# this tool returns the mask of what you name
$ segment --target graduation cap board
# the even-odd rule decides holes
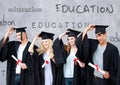
[[[22,32],[26,32],[26,30],[24,30],[28,27],[21,27],[17,28],[13,28],[16,30],[16,33],[21,32],[21,41],[22,39]]]
[[[20,28],[15,28],[16,32],[16,33],[21,32],[26,32],[26,30],[24,30],[28,27],[18,27]]]
[[[67,33],[68,37],[77,37],[78,34],[82,32],[76,30],[70,29],[68,29],[66,30],[70,32]]]
[[[95,25],[95,34],[102,33],[106,33],[106,28],[109,26],[107,25]]]
[[[40,37],[43,39],[49,39],[53,40],[53,38],[54,34],[52,33],[42,31],[39,36]]]

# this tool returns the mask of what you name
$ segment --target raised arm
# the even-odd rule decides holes
[[[4,62],[4,61],[8,59],[7,52],[8,54],[8,42],[7,44],[9,36],[12,34],[13,34],[14,30],[14,27],[10,27],[7,31],[4,36],[0,41],[0,61]]]
[[[13,35],[14,29],[14,27],[10,27],[5,34],[3,39],[2,42],[2,46],[5,44],[8,38],[12,33]]]
[[[34,53],[34,45],[36,41],[40,38],[38,33],[33,40],[28,50],[28,52],[33,53]]]
[[[67,31],[63,32],[63,33],[59,35],[59,40],[60,40],[70,31]]]
[[[83,32],[82,37],[82,39],[83,41],[88,31],[92,31],[95,27],[95,25],[89,25]]]

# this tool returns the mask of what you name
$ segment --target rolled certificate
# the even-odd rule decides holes
[[[83,62],[81,62],[75,55],[74,60],[76,62],[82,67],[86,67],[84,66],[83,66]]]
[[[90,66],[96,70],[103,74],[105,74],[105,71],[101,70],[98,66],[91,64],[93,63],[88,63],[89,67]]]
[[[49,61],[47,60],[45,60],[43,65],[42,66],[43,69],[45,66],[45,65],[49,64]]]
[[[16,62],[16,64],[21,65],[22,64],[20,60],[18,59],[13,55],[11,56]]]
[[[17,63],[18,59],[13,55],[12,56],[12,57]]]

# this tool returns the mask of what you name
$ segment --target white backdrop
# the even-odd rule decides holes
[[[108,36],[108,41],[112,43],[118,47],[120,52],[120,28],[120,0],[1,0],[0,3],[0,39],[1,39],[10,25],[14,25],[16,27],[28,26],[27,31],[29,40],[32,41],[35,35],[43,30],[44,31],[52,32],[55,33],[55,38],[61,33],[67,29],[67,28],[71,28],[82,31],[90,24],[98,24],[109,25],[109,28],[107,28]],[[5,85],[5,79],[6,73],[5,75],[6,69],[6,63],[0,63],[0,84]],[[95,38],[94,33],[95,32],[92,32],[88,34],[91,38]],[[10,41],[11,40],[17,39],[15,37],[15,34],[14,34],[10,37]]]

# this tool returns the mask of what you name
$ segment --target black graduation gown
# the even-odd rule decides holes
[[[118,64],[118,72],[117,76],[118,74],[117,79],[117,84],[115,85],[119,85],[120,83],[120,57],[119,55]]]
[[[46,69],[42,68],[43,62],[44,64],[43,54],[41,54],[39,55],[36,51],[33,55],[34,58],[35,56],[35,63],[34,61],[35,65],[35,84],[33,85],[45,85],[45,81],[44,70]],[[51,60],[51,66],[53,78],[53,84],[51,85],[56,85],[56,67],[55,63]]]
[[[16,58],[17,54],[17,51],[19,47],[20,43],[21,42],[15,41],[8,42],[8,39],[7,41],[3,47],[2,46],[0,46],[1,49],[0,50],[1,50],[0,55],[0,61],[4,62],[5,61],[7,60],[7,71],[6,69],[7,73],[6,80],[7,80],[6,84],[9,85],[14,85],[15,74],[16,62],[11,56],[12,55],[14,55]],[[28,51],[29,45],[30,47],[30,43],[29,41],[25,48],[23,52],[23,55],[22,62],[26,64],[28,68],[24,70],[21,69],[21,73],[20,75],[21,79],[20,82],[21,84],[19,85],[34,85],[34,83],[33,78],[34,80],[33,66],[31,61],[32,59],[30,56],[29,52]],[[1,44],[3,39],[0,41],[0,43],[1,45],[3,44]]]
[[[63,66],[66,62],[66,60],[69,54],[68,55],[65,49],[64,50],[64,45],[62,41],[63,40],[59,40],[58,37],[54,42],[53,46],[55,58],[56,63],[58,67],[56,68],[58,68],[57,71],[57,79],[56,83],[58,83],[55,85],[65,85],[64,77],[63,72]],[[84,68],[79,68],[81,67],[77,64],[78,65],[74,65],[74,78],[73,79],[74,85],[83,85],[84,76],[83,78],[82,75],[85,75],[82,70],[84,70]],[[77,54],[76,52],[76,57],[79,59],[84,62],[85,60],[84,59],[86,58],[83,58],[82,53],[82,41],[81,43],[82,37],[80,36],[77,38],[76,45],[78,49]]]
[[[117,47],[116,47],[108,42],[105,50],[103,54],[103,70],[108,71],[110,75],[110,78],[108,79],[104,79],[104,85],[115,85],[116,83],[117,78],[118,66],[118,61],[119,53]],[[88,44],[86,43],[88,47],[84,48],[84,49],[88,50],[89,47],[89,52],[88,61],[89,62],[93,63],[92,58],[93,53],[95,52],[99,43],[97,40],[89,39],[88,42]],[[94,75],[93,77],[93,75],[94,69],[89,66],[87,66],[87,85],[93,85],[93,81],[92,83],[93,80]]]

